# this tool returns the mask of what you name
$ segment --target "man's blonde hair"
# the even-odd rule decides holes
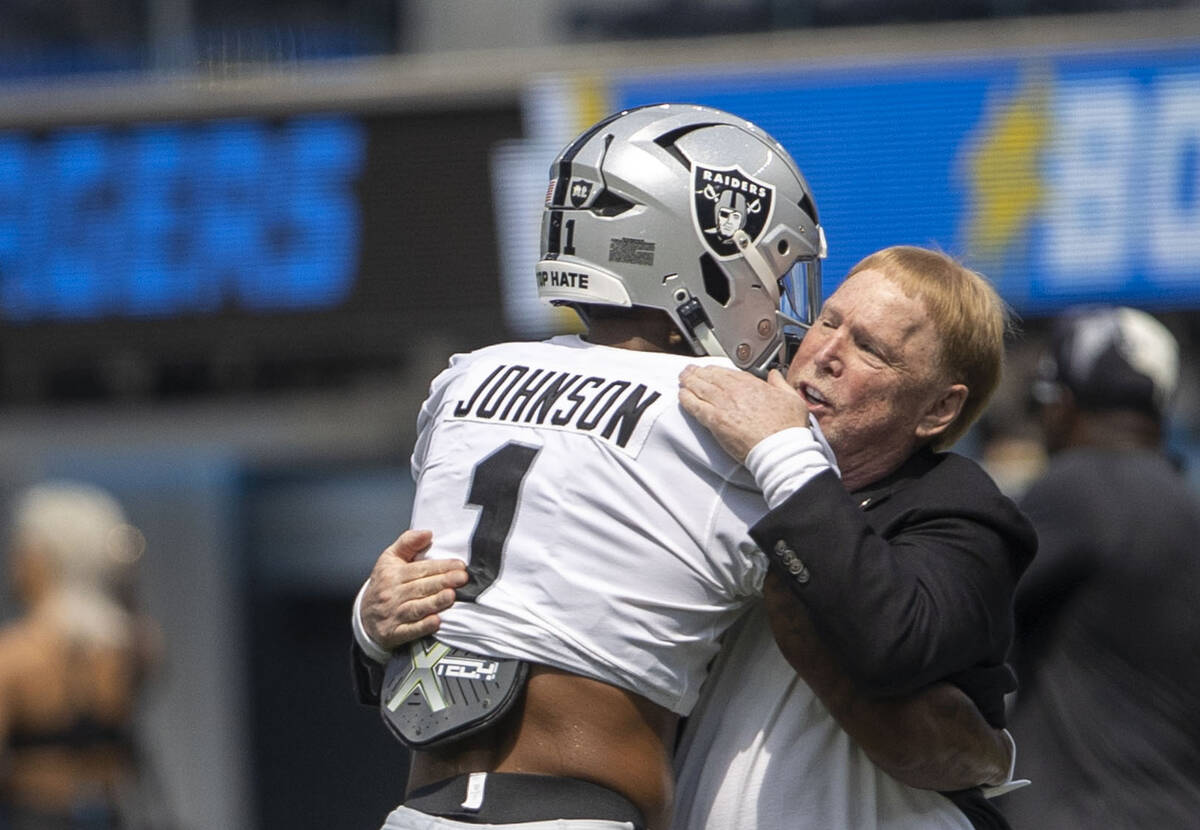
[[[906,296],[920,300],[924,305],[940,341],[940,372],[944,379],[967,386],[968,395],[958,416],[932,443],[936,449],[944,449],[955,443],[982,413],[1002,377],[1005,354],[1005,336],[1014,328],[1009,308],[984,276],[964,266],[952,257],[942,252],[913,246],[893,246],[869,255],[851,268],[848,277],[865,270],[879,271],[899,286]]]

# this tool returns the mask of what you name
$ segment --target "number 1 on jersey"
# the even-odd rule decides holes
[[[479,517],[470,541],[470,562],[467,568],[469,579],[466,585],[457,589],[457,599],[461,601],[473,601],[492,584],[498,575],[502,554],[514,521],[522,482],[541,448],[513,442],[509,442],[479,462],[474,469],[467,504],[481,508]]]

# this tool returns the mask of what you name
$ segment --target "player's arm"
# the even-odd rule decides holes
[[[880,698],[864,695],[821,643],[805,611],[797,609],[789,588],[775,574],[770,574],[764,587],[771,627],[782,652],[838,722],[880,768],[908,786],[945,791],[1003,784],[1012,777],[1013,745],[1006,733],[989,725],[969,697],[955,685],[937,682],[918,692],[901,697]]]

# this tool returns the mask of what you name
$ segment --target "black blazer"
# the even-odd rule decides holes
[[[1013,598],[1016,582],[1036,552],[1036,535],[1030,523],[978,465],[961,455],[924,450],[913,455],[897,472],[874,484],[849,494],[832,471],[820,474],[754,526],[751,534],[806,608],[825,644],[839,657],[845,671],[868,693],[884,696],[907,694],[938,680],[949,680],[965,690],[993,726],[1004,726],[1004,695],[1016,686],[1015,676],[1004,662],[1013,636]]]
[[[850,494],[831,470],[816,477],[755,525],[751,534],[806,608],[825,645],[839,656],[842,667],[866,692],[884,696],[910,693],[940,679],[961,687],[995,728],[1005,725],[1004,696],[1017,687],[1015,675],[1005,661],[1013,636],[1013,597],[1016,584],[1037,550],[1037,537],[1030,523],[978,465],[962,456],[923,450],[911,457],[897,472]],[[979,830],[1005,830],[1009,824],[978,787],[945,794]]]

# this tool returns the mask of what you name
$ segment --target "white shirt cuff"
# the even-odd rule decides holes
[[[763,439],[750,450],[744,464],[762,491],[769,507],[773,509],[779,506],[811,479],[828,469],[838,471],[831,452],[814,421],[810,420],[810,427],[792,427],[773,434]]]
[[[1011,759],[1009,771],[1005,782],[999,785],[981,788],[985,798],[993,798],[1023,787],[1031,783],[1030,779],[1015,779],[1016,753],[1016,743],[1008,729],[1002,729],[1003,733],[1010,745],[1011,751]]]
[[[364,653],[372,660],[381,664],[386,664],[390,658],[392,654],[370,638],[362,624],[361,617],[361,606],[365,592],[370,582],[369,578],[360,589],[354,601],[352,613],[352,628],[355,640]]]

